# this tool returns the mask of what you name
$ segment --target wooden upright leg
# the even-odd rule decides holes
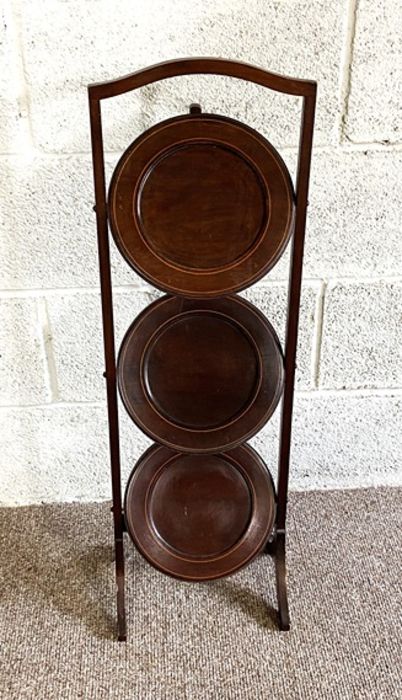
[[[285,531],[275,531],[274,535],[268,542],[265,548],[265,552],[273,557],[275,562],[276,581],[278,608],[278,613],[279,629],[287,632],[290,628],[290,620],[287,593],[286,557],[285,544]]]
[[[117,593],[117,613],[118,635],[118,641],[126,641],[126,628],[125,605],[125,594],[124,564],[124,547],[123,538],[115,540],[115,552],[116,558],[115,562]]]
[[[290,628],[290,622],[287,592],[286,556],[285,543],[285,531],[277,532],[276,541],[275,566],[276,570],[276,580],[279,620],[279,628],[283,631],[288,631]]]
[[[122,514],[121,481],[119,434],[117,392],[112,289],[107,217],[103,141],[102,131],[101,112],[99,99],[92,98],[89,91],[89,100],[95,195],[95,203],[94,210],[96,214],[101,295],[105,367],[104,376],[106,380],[109,433],[109,442],[112,486],[115,551],[115,559],[117,595],[118,640],[126,641],[126,629],[124,595],[124,560],[123,537],[124,528]]]

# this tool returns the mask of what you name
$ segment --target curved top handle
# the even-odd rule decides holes
[[[195,74],[208,74],[228,76],[255,83],[275,91],[295,96],[304,97],[315,95],[317,86],[315,81],[298,79],[269,72],[261,68],[242,62],[218,58],[182,58],[159,63],[114,80],[91,84],[88,89],[90,99],[100,100],[123,94],[154,82],[174,77]]]

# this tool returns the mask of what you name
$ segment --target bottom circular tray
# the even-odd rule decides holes
[[[142,555],[156,568],[176,578],[198,581],[218,578],[233,573],[248,563],[262,549],[273,527],[275,515],[275,498],[272,478],[265,464],[253,449],[244,445],[225,453],[204,455],[179,453],[165,447],[154,445],[147,450],[134,467],[127,484],[124,506],[127,530]]]

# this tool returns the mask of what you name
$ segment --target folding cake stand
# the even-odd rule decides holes
[[[216,58],[190,58],[158,64],[117,80],[88,86],[89,97],[104,338],[112,482],[117,590],[118,638],[126,639],[123,535],[126,530],[142,555],[158,570],[183,580],[204,581],[232,574],[264,550],[275,557],[280,630],[289,630],[285,554],[285,534],[295,366],[307,200],[316,95],[316,83],[276,75],[250,65]],[[275,91],[304,98],[295,193],[286,165],[271,144],[253,129],[232,119],[214,114],[203,114],[199,105],[191,104],[189,114],[174,117],[149,128],[126,149],[114,172],[106,195],[100,102],[163,79],[190,74],[218,74],[253,82]],[[108,231],[108,223],[120,253],[135,271],[154,286],[168,293],[144,309],[127,330],[116,363]],[[284,355],[272,325],[257,308],[236,293],[265,276],[281,256],[291,236],[293,240]],[[117,396],[117,386],[128,415],[155,443],[141,456],[130,475],[122,503]],[[278,490],[262,458],[246,443],[270,418],[282,396]]]

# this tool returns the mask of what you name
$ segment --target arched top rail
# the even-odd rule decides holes
[[[90,99],[100,100],[120,95],[158,81],[174,77],[198,74],[220,75],[239,79],[254,83],[275,91],[300,97],[306,97],[315,95],[317,86],[315,81],[298,79],[269,72],[259,67],[242,62],[217,58],[182,58],[159,63],[114,80],[91,84],[88,89]]]

